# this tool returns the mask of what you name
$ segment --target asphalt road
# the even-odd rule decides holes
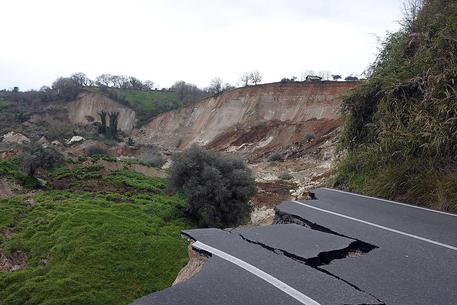
[[[213,305],[238,304],[248,305],[301,304],[311,305],[352,304],[379,304],[420,305],[457,304],[457,216],[386,201],[325,189],[315,190],[317,200],[286,202],[277,207],[277,213],[283,223],[264,227],[244,227],[231,230],[203,229],[182,232],[195,241],[194,248],[211,256],[202,271],[187,281],[160,292],[151,294],[134,302],[135,305],[178,305],[209,304]]]

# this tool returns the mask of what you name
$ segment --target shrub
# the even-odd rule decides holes
[[[278,177],[279,179],[284,180],[289,180],[293,179],[293,177],[290,173],[286,172],[283,172],[279,174]]]
[[[268,161],[270,162],[283,160],[283,157],[281,153],[277,152],[275,152],[271,153],[267,158],[267,162]]]
[[[248,202],[251,197],[256,193],[255,181],[250,172],[242,160],[234,157],[207,151],[195,145],[189,149],[180,154],[174,156],[172,166],[170,169],[170,186],[176,190],[183,192],[187,199],[189,204],[189,214],[199,222],[200,226],[206,227],[209,226],[214,227],[235,226],[241,224],[249,217],[250,209]]]
[[[139,160],[145,162],[149,165],[155,167],[160,167],[164,165],[165,161],[162,155],[159,151],[159,149],[155,146],[149,146],[144,149],[144,150],[138,157]]]
[[[22,157],[22,169],[25,174],[33,178],[38,169],[44,169],[48,170],[59,164],[62,164],[64,159],[62,155],[54,149],[50,147],[44,147],[38,144],[33,144],[29,147],[28,147]]]
[[[86,155],[89,156],[96,156],[107,155],[107,150],[101,147],[97,146],[93,145],[95,146],[91,146],[86,149]]]
[[[316,137],[314,133],[310,132],[308,133],[306,133],[305,137],[305,141],[308,142],[309,142],[313,141]]]

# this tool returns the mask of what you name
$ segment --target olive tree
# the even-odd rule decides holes
[[[241,159],[219,153],[207,151],[195,145],[187,150],[174,156],[169,178],[171,187],[176,190],[183,192],[187,199],[189,206],[188,211],[191,217],[197,220],[202,227],[222,227],[239,225],[248,219],[250,211],[249,199],[256,193],[255,181],[250,171]]]

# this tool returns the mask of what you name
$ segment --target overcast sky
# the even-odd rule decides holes
[[[38,88],[42,85],[50,85],[58,76],[67,76],[74,72],[86,72],[91,79],[102,73],[132,75],[144,80],[152,80],[161,87],[170,86],[174,81],[183,80],[205,87],[213,77],[220,76],[224,81],[235,84],[243,72],[255,69],[260,71],[266,82],[278,81],[283,77],[299,76],[303,70],[327,70],[344,76],[362,73],[374,59],[378,45],[376,36],[384,37],[387,31],[397,31],[402,0],[285,0],[279,1],[257,0],[144,0],[1,0],[0,89],[18,86],[22,89]]]

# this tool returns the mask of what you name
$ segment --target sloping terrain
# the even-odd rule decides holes
[[[103,95],[89,92],[83,92],[78,96],[77,100],[71,102],[66,105],[66,109],[68,110],[68,116],[71,123],[76,124],[86,124],[91,122],[100,120],[98,114],[100,111],[111,112],[119,112],[118,127],[125,132],[129,132],[134,128],[136,116],[136,112],[126,106],[122,105]]]
[[[376,61],[371,65],[371,76],[344,101],[345,114],[347,118],[342,138],[342,146],[348,150],[347,159],[340,165],[338,186],[346,189],[391,199],[413,203],[447,211],[457,212],[457,77],[457,2],[445,0],[425,0],[422,8],[399,32],[389,35]]]
[[[205,146],[209,149],[239,154],[247,161],[256,178],[258,189],[258,193],[252,202],[256,209],[252,215],[253,223],[262,224],[271,222],[274,214],[272,208],[281,201],[292,197],[299,198],[306,196],[307,191],[326,182],[334,166],[336,141],[342,122],[340,114],[340,107],[343,95],[357,84],[354,82],[296,82],[292,83],[274,83],[236,89],[158,116],[132,134],[136,143],[155,144],[171,152],[187,148],[194,143]]]
[[[38,191],[25,190],[19,194],[0,199],[0,304],[27,304],[31,305],[86,304],[126,304],[147,293],[163,289],[171,285],[179,271],[187,262],[186,250],[187,242],[179,236],[181,230],[195,227],[194,222],[187,217],[185,200],[182,195],[169,192],[166,188],[167,181],[157,176],[162,173],[159,169],[149,172],[150,176],[134,171],[134,167],[127,163],[119,161],[105,161],[91,158],[86,160],[69,160],[64,166],[57,168],[43,176],[47,183],[47,187]],[[19,170],[18,162],[0,160],[0,175],[14,179]],[[5,180],[1,178],[0,189]]]
[[[341,102],[341,95],[348,89],[353,87],[355,83],[341,82],[298,82],[285,84],[279,83],[261,85],[236,89],[218,96],[215,96],[177,110],[160,115],[154,119],[134,134],[136,141],[140,143],[159,144],[171,150],[184,149],[195,143],[219,150],[236,151],[248,150],[250,154],[255,152],[259,154],[279,148],[308,141],[320,134],[325,134],[340,125],[339,107]]]

